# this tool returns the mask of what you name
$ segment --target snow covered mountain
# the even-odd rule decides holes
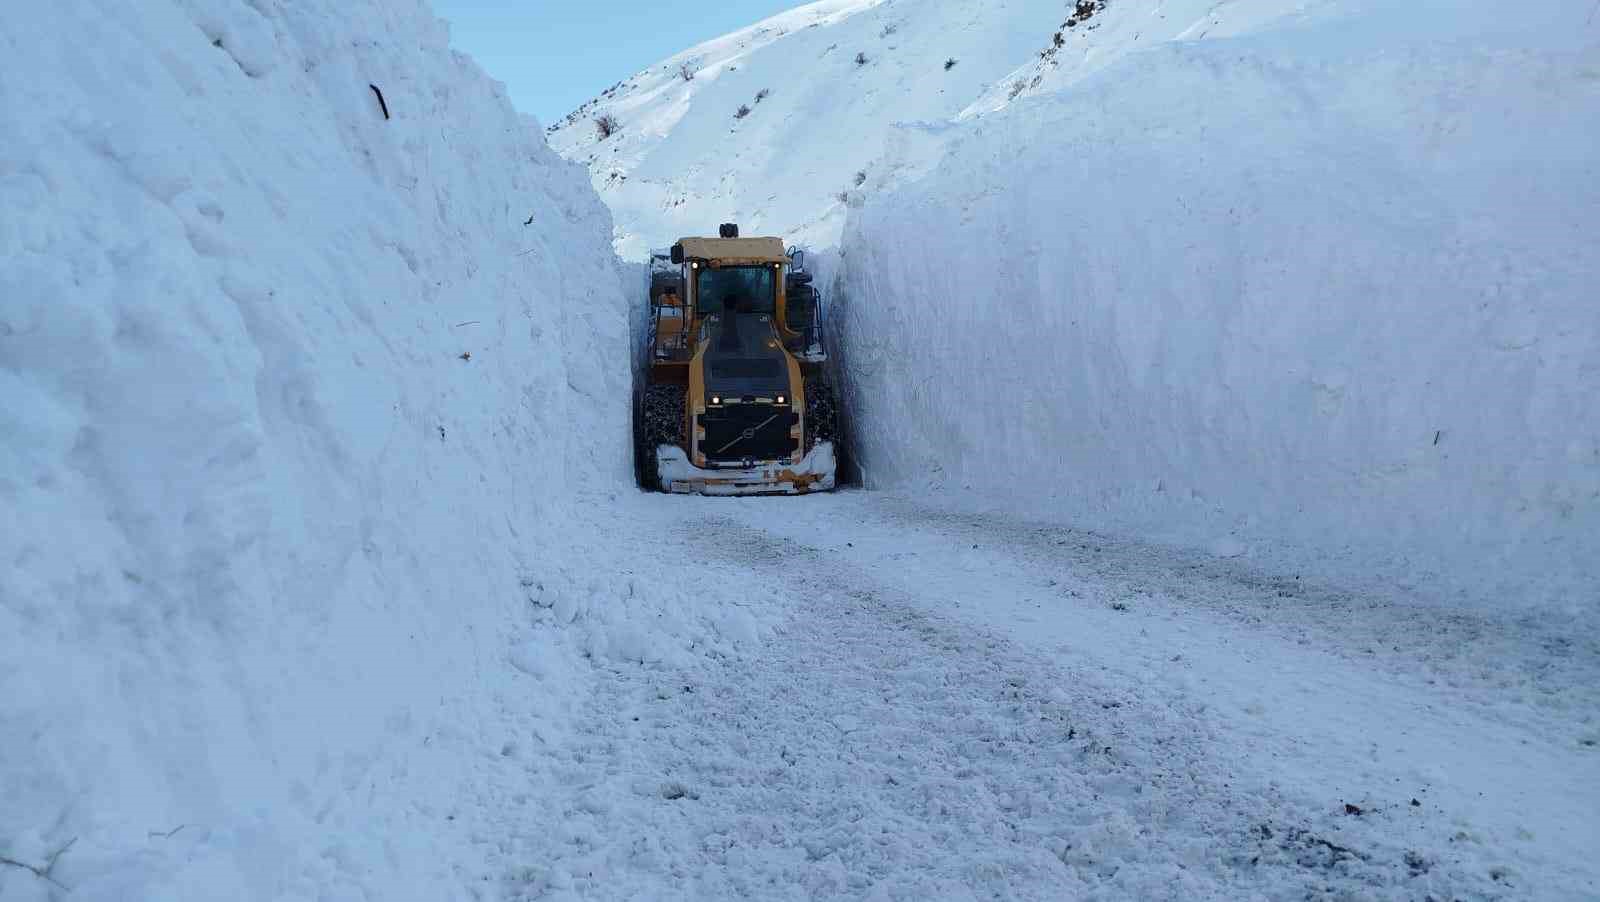
[[[739,221],[750,233],[777,234],[817,247],[835,244],[850,206],[925,171],[955,134],[949,124],[1004,108],[1020,98],[1066,86],[1136,51],[1168,42],[1228,37],[1307,19],[1310,10],[1338,7],[1338,0],[1093,0],[822,0],[682,52],[616,85],[548,129],[551,144],[560,154],[584,162],[616,219],[618,249],[629,258],[720,221]]]

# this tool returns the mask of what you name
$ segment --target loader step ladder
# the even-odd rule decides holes
[[[823,294],[813,283],[813,276],[805,268],[805,250],[792,247],[787,252],[790,259],[790,268],[785,289],[788,301],[786,315],[786,324],[789,330],[800,334],[801,338],[790,342],[790,349],[806,362],[822,362],[827,356],[824,325],[826,309]]]

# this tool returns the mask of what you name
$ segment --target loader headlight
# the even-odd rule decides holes
[[[787,403],[787,399],[786,395],[782,394],[778,394],[775,400],[777,404],[781,405]]]
[[[722,398],[717,395],[713,395],[710,399],[710,404],[714,406],[720,405],[722,402]]]

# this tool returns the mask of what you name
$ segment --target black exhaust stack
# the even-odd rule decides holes
[[[739,226],[735,223],[725,223],[720,225],[719,230],[720,237],[726,239],[739,238]]]

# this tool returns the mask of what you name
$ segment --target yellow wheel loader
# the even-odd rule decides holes
[[[635,404],[636,459],[642,488],[672,493],[717,495],[800,494],[831,490],[836,486],[836,404],[828,378],[821,305],[800,251],[786,251],[780,238],[740,238],[736,224],[723,224],[718,238],[684,238],[652,260],[648,319]]]

